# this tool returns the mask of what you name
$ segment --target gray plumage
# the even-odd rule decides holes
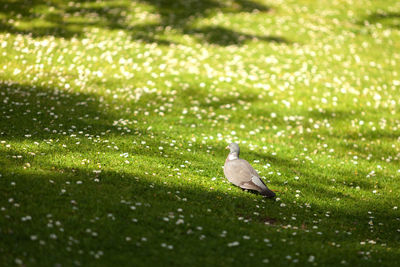
[[[224,169],[224,173],[226,177],[230,182],[239,187],[243,189],[258,191],[262,195],[270,198],[275,197],[275,193],[270,190],[264,183],[256,171],[246,160],[239,158],[240,150],[238,144],[232,143],[226,148],[231,150],[225,162]]]

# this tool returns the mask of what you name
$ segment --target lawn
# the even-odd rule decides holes
[[[400,3],[395,0],[368,1],[336,0],[231,0],[43,1],[3,0],[0,8],[0,266],[7,266],[325,266],[395,266],[400,260]],[[271,200],[235,187],[224,178],[223,165],[228,152],[225,148],[230,141],[240,143],[242,157],[250,162],[278,197]]]

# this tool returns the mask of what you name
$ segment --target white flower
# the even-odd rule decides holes
[[[226,246],[230,247],[239,246],[240,243],[237,241],[233,241],[235,242],[228,243],[228,245]]]

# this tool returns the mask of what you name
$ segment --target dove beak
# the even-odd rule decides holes
[[[225,149],[229,149],[229,145],[227,146],[226,147]]]

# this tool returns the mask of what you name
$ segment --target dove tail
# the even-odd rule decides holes
[[[268,189],[266,189],[262,191],[261,194],[262,195],[268,198],[274,198],[276,195],[274,192]]]

